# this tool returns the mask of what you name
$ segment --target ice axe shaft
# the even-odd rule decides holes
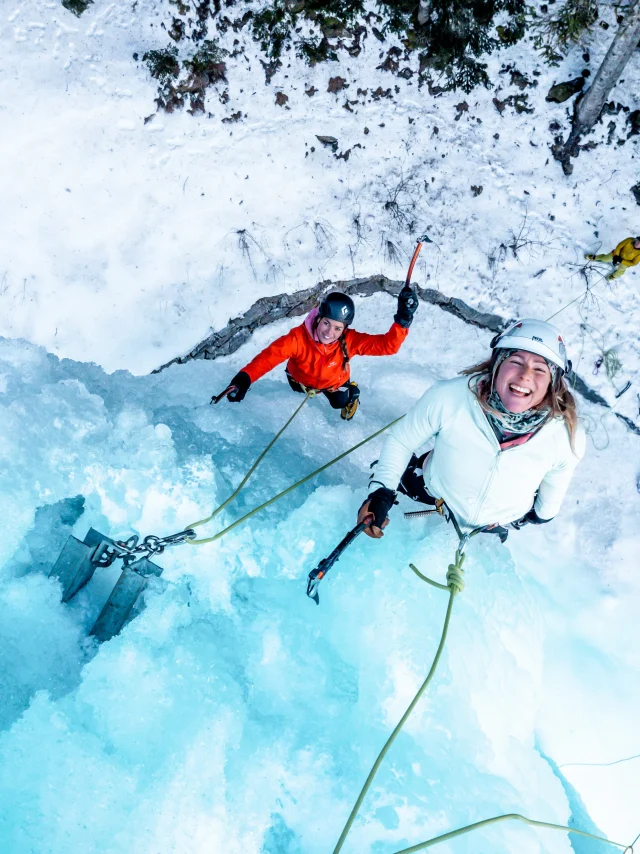
[[[211,403],[216,404],[226,397],[232,391],[237,387],[233,385],[229,385],[226,389],[216,396],[212,396]]]
[[[426,233],[418,238],[416,247],[413,254],[408,270],[405,285],[410,286],[411,279],[414,267],[423,244],[432,242]]]
[[[368,526],[363,521],[348,532],[335,549],[331,552],[329,556],[320,561],[317,567],[308,574],[307,596],[319,604],[319,597],[317,591],[318,586],[327,573],[340,557],[345,550],[364,530]]]

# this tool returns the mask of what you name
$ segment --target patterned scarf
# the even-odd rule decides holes
[[[493,387],[493,381],[502,362],[516,351],[504,348],[500,354],[494,366],[492,380],[492,390],[487,402],[496,413],[485,410],[485,414],[499,442],[503,442],[509,436],[533,433],[546,421],[550,411],[549,407],[538,409],[529,409],[519,413],[513,413],[506,408],[497,392]],[[547,361],[551,375],[551,381],[554,382],[557,372],[557,367]]]
[[[489,411],[485,412],[487,418],[498,439],[502,441],[506,435],[520,435],[535,432],[547,418],[550,411],[548,407],[541,409],[530,409],[520,413],[514,413],[507,410],[497,392],[493,390],[488,400],[489,405],[498,412],[499,416]]]

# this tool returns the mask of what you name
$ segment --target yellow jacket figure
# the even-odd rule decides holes
[[[604,254],[588,254],[584,256],[588,260],[595,261],[610,262],[614,264],[615,268],[610,274],[606,276],[606,280],[610,281],[623,275],[627,268],[637,265],[640,261],[640,237],[629,237],[620,242],[612,252]]]

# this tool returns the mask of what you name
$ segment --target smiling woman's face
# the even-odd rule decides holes
[[[345,326],[342,322],[336,321],[326,318],[321,318],[317,325],[317,337],[323,344],[328,345],[338,340],[344,331]]]
[[[545,399],[551,380],[551,374],[547,363],[543,357],[526,351],[518,350],[513,353],[500,365],[495,380],[494,387],[506,409],[514,413],[520,413],[538,406]]]

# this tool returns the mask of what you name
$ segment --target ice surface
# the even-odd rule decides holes
[[[102,572],[68,605],[60,604],[58,583],[45,577],[68,530],[82,537],[91,524],[108,535],[173,533],[206,513],[230,491],[299,401],[278,371],[258,383],[241,406],[207,404],[260,341],[230,359],[177,366],[160,375],[141,377],[56,358],[25,342],[1,341],[0,491],[4,521],[1,562],[0,850],[18,854],[214,852],[309,854],[331,851],[377,752],[426,674],[440,635],[447,595],[420,582],[408,569],[409,561],[441,580],[455,547],[453,531],[440,520],[406,523],[397,507],[387,534],[379,544],[360,538],[323,583],[319,608],[304,596],[307,573],[351,527],[378,444],[372,443],[216,544],[170,550],[159,560],[166,572],[146,595],[146,607],[115,639],[99,648],[86,635],[117,575]],[[595,454],[580,468],[559,524],[514,534],[505,549],[492,537],[478,538],[470,545],[466,589],[456,600],[449,641],[435,682],[383,764],[344,851],[389,853],[470,822],[510,810],[557,823],[588,822],[624,842],[637,832],[638,776],[608,789],[557,765],[634,753],[638,645],[631,641],[639,587],[620,551],[611,555],[601,533],[594,533],[587,553],[577,532],[593,514],[593,493],[609,458]],[[344,424],[322,399],[310,401],[221,523],[264,500],[394,418],[432,381],[478,359],[489,337],[429,308],[422,310],[405,348],[393,359],[360,359],[353,368],[365,391],[357,418]],[[446,854],[596,852],[590,843],[531,828],[505,825],[475,833],[438,848]],[[379,297],[358,305],[359,329],[386,329],[392,300]],[[633,437],[613,426],[621,454]],[[624,513],[619,522],[631,549],[633,529]],[[629,496],[634,483],[624,481],[618,491]],[[52,552],[43,547],[50,529]],[[456,354],[445,344],[460,341]]]
[[[566,180],[548,152],[550,121],[566,122],[566,106],[544,102],[550,84],[579,75],[585,62],[577,47],[557,69],[543,66],[523,42],[488,58],[494,88],[471,92],[466,113],[458,113],[459,91],[438,96],[379,69],[379,43],[371,37],[339,68],[352,88],[394,87],[395,97],[344,109],[342,98],[327,92],[328,66],[285,64],[275,83],[290,95],[287,111],[276,104],[246,30],[226,34],[248,52],[229,75],[229,104],[210,89],[205,117],[154,115],[155,84],[132,59],[133,53],[165,46],[164,2],[93,4],[80,20],[50,0],[19,0],[5,11],[1,28],[0,137],[0,332],[44,345],[64,361],[22,341],[0,341],[0,851],[10,854],[327,853],[332,849],[372,761],[427,670],[440,632],[445,597],[416,580],[406,563],[442,577],[455,543],[443,524],[404,523],[398,510],[383,542],[358,541],[323,584],[319,609],[304,597],[306,573],[350,528],[377,445],[372,443],[222,541],[203,548],[182,547],[162,556],[163,578],[149,587],[146,609],[113,641],[99,648],[86,637],[119,572],[104,570],[67,606],[48,573],[69,531],[81,537],[91,525],[112,536],[176,532],[226,496],[298,402],[279,373],[263,380],[241,407],[208,407],[209,396],[288,323],[263,329],[233,358],[175,368],[159,376],[109,375],[92,363],[142,374],[190,348],[262,296],[382,271],[400,279],[415,239],[385,205],[403,180],[419,202],[413,213],[436,242],[423,250],[414,279],[502,316],[551,314],[582,292],[584,283],[568,263],[637,229],[637,210],[629,189],[637,177],[637,138],[627,139],[626,113],[608,117]],[[507,550],[488,537],[469,551],[468,587],[456,603],[450,638],[437,679],[378,775],[344,852],[385,854],[467,822],[508,810],[601,831],[629,842],[638,833],[639,760],[606,768],[581,766],[638,754],[638,701],[638,441],[600,408],[581,406],[592,437],[558,522],[511,536]],[[426,386],[483,357],[489,335],[422,305],[407,342],[395,359],[357,362],[363,404],[354,422],[344,425],[321,399],[308,406],[221,522],[232,519],[405,411]],[[613,403],[615,387],[590,373],[601,333],[622,357],[625,381],[638,371],[638,272],[631,272],[591,303],[560,315],[578,369]],[[445,854],[595,853],[591,842],[506,824],[437,848]],[[498,113],[492,100],[519,93],[500,70],[509,64],[539,82],[526,92],[534,114]],[[358,328],[383,332],[393,309],[383,297],[358,304]],[[638,109],[637,65],[632,59],[611,99]],[[515,257],[508,247],[526,215],[532,243]],[[318,145],[316,134],[335,134],[349,161]],[[607,40],[590,36],[591,70],[597,68]],[[635,389],[615,403],[629,418],[637,417]],[[401,251],[399,265],[384,257],[387,238]],[[239,108],[244,119],[231,127],[220,120]],[[603,144],[613,122],[619,144]]]

